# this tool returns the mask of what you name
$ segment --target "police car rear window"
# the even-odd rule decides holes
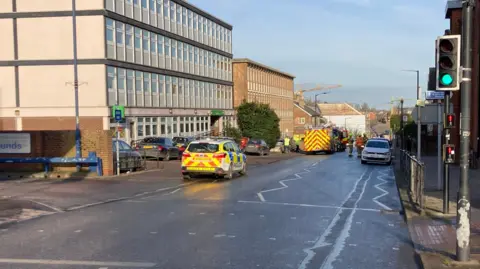
[[[191,143],[188,147],[187,151],[194,153],[196,152],[201,153],[214,153],[218,151],[219,150],[219,146],[218,144],[206,143]]]

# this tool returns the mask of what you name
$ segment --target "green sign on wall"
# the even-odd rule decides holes
[[[222,116],[226,113],[222,110],[211,110],[211,115],[214,116]]]

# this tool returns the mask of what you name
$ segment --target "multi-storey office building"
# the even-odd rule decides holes
[[[243,101],[264,103],[269,105],[276,113],[280,119],[280,130],[283,135],[293,135],[294,130],[293,109],[294,80],[295,76],[275,69],[248,59],[233,59],[234,100],[234,107],[239,106]]]
[[[178,0],[77,0],[77,44],[78,58],[80,123],[85,129],[85,123],[106,130],[114,127],[110,109],[111,105],[125,105],[127,120],[123,136],[127,141],[151,135],[171,136],[182,135],[186,136],[206,132],[213,128],[222,129],[222,123],[233,119],[232,68],[232,26],[184,1]],[[0,6],[0,33],[2,40],[0,47],[0,87],[2,95],[0,99],[0,115],[5,126],[9,125],[21,130],[70,129],[74,126],[73,55],[72,7],[71,0],[32,1],[28,0],[2,0]],[[8,125],[11,120],[18,124]]]

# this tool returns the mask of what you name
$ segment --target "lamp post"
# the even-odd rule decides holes
[[[76,14],[76,0],[72,0],[72,10],[73,42],[73,56],[74,78],[74,84],[75,106],[75,141],[76,155],[75,155],[77,159],[82,157],[81,146],[80,121],[79,123],[79,104],[78,83],[79,85],[78,78],[77,51],[77,47]],[[76,168],[79,173],[81,166],[77,164]]]
[[[421,158],[421,108],[418,102],[420,99],[421,94],[420,93],[421,90],[419,84],[419,75],[420,71],[418,70],[403,70],[401,71],[408,72],[414,72],[416,73],[416,77],[417,97],[417,105],[416,103],[417,111],[417,158],[420,162]]]
[[[318,112],[319,114],[318,109],[317,96],[321,95],[325,95],[329,93],[327,92],[323,92],[321,93],[315,94],[314,98],[315,102],[314,100],[315,104],[315,111],[318,115]],[[315,121],[315,127],[317,127],[318,123],[318,116],[316,116]]]

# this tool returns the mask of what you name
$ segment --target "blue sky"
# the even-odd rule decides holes
[[[428,67],[434,66],[434,44],[436,37],[443,34],[448,27],[448,20],[444,19],[446,0],[260,0],[190,0],[187,1],[233,25],[234,58],[248,58],[296,75],[295,83],[343,84],[342,88],[333,90],[327,95],[322,95],[324,101],[366,102],[376,107],[386,107],[392,96],[410,98],[416,98],[415,88],[416,80],[415,73],[400,72],[404,69],[417,69],[421,71],[420,80],[422,89],[426,89]]]

